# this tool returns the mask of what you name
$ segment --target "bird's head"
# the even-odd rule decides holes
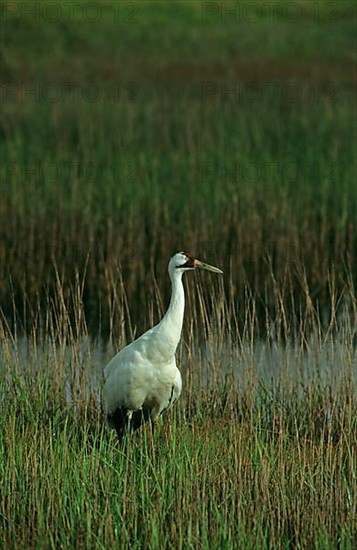
[[[200,269],[222,274],[224,273],[220,269],[205,263],[189,255],[184,252],[179,252],[174,255],[171,259],[169,263],[169,274],[173,273],[178,270],[183,273],[183,272],[193,270]]]

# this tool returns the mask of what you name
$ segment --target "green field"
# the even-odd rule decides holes
[[[132,2],[62,3],[2,3],[0,247],[0,540],[4,548],[347,548],[356,546],[357,350],[356,254],[357,212],[355,133],[356,8],[353,2]],[[224,278],[186,275],[187,307],[178,360],[184,380],[183,394],[173,414],[167,416],[154,436],[145,428],[120,448],[105,426],[100,401],[103,366],[118,349],[160,318],[169,300],[168,259],[181,249],[224,269]]]

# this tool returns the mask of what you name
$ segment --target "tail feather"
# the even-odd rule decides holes
[[[131,412],[128,408],[122,407],[121,408],[117,408],[114,412],[107,415],[107,420],[108,426],[115,429],[120,440],[121,440],[126,432],[138,429],[141,425],[148,421],[150,417],[149,412],[147,409],[132,411],[132,415],[129,421],[129,412]]]

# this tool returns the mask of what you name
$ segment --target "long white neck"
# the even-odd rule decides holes
[[[166,313],[159,324],[160,332],[164,339],[167,347],[169,348],[170,352],[174,354],[178,345],[181,335],[183,320],[185,303],[184,286],[183,288],[182,278],[183,272],[178,269],[170,274],[172,285],[172,291],[170,303]]]

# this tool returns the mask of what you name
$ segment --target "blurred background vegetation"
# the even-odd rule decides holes
[[[14,2],[3,5],[2,81],[0,247],[0,301],[8,318],[16,312],[25,327],[49,300],[58,276],[69,295],[76,277],[83,281],[83,300],[90,332],[108,334],[110,312],[109,302],[120,269],[130,307],[140,330],[148,323],[141,306],[154,297],[153,273],[167,300],[169,289],[166,267],[169,256],[181,249],[220,266],[226,271],[225,284],[238,304],[248,287],[264,310],[276,282],[284,289],[289,282],[288,302],[304,305],[307,291],[318,308],[328,307],[332,280],[336,291],[343,292],[347,278],[356,272],[356,157],[353,142],[355,126],[355,11],[353,2],[302,2],[298,3],[274,2],[274,12],[269,3],[143,2],[75,3],[71,8],[49,3],[30,8],[30,3]]]

